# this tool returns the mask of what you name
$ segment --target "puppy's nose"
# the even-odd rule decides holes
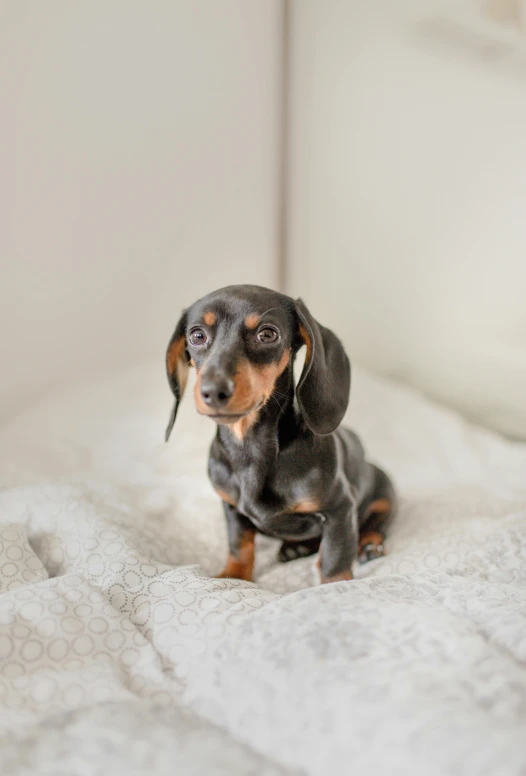
[[[212,378],[203,378],[201,385],[201,396],[208,407],[215,409],[220,409],[224,407],[232,396],[234,391],[234,381],[226,377],[216,377]]]

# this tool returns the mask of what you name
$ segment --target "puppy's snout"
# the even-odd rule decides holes
[[[213,409],[219,409],[224,408],[232,396],[234,391],[234,381],[226,376],[215,376],[202,379],[200,391],[203,400],[207,406]]]

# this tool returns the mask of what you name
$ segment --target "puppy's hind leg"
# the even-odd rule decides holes
[[[387,475],[379,467],[373,466],[374,471],[375,485],[371,497],[361,505],[359,512],[360,533],[358,559],[361,564],[381,557],[385,554],[384,545],[385,537],[390,523],[396,512],[396,496],[393,485]]]

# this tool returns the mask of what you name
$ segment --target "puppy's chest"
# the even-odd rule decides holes
[[[257,524],[267,523],[277,516],[315,513],[323,508],[322,483],[320,473],[315,469],[297,466],[293,472],[278,459],[271,471],[265,470],[261,463],[247,461],[235,471],[227,465],[215,464],[210,467],[210,476],[213,486],[224,501],[233,505],[243,514],[250,518]]]

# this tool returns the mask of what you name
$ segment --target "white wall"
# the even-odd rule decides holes
[[[476,7],[477,2],[417,0],[292,0],[291,51],[289,257],[288,291],[303,295],[320,319],[341,333],[354,359],[381,372],[397,375],[488,424],[515,435],[526,435],[526,53],[499,58],[490,41],[483,58],[484,36],[453,28],[444,15],[448,6],[459,11]]]
[[[276,0],[155,0],[48,0],[44,3],[27,0],[0,0],[0,315],[2,378],[0,385],[0,418],[5,417],[29,398],[72,376],[88,375],[145,358],[159,358],[160,368],[170,331],[184,305],[212,289],[230,282],[258,282],[271,285],[276,281],[281,43],[281,3]]]

